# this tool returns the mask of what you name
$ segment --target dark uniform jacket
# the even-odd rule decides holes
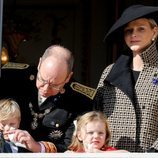
[[[19,104],[21,109],[22,117],[21,125],[21,129],[24,129],[30,132],[34,139],[38,141],[51,141],[56,145],[58,152],[62,152],[66,150],[71,141],[72,134],[74,129],[73,120],[79,115],[92,110],[92,99],[95,93],[94,89],[81,85],[76,82],[72,81],[65,86],[65,93],[56,95],[57,96],[52,96],[48,98],[39,106],[38,103],[38,93],[35,82],[36,82],[36,68],[29,67],[25,69],[2,69],[2,75],[0,83],[1,89],[1,97],[11,97],[16,100]]]

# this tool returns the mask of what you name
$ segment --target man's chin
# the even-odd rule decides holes
[[[59,93],[45,93],[41,91],[39,91],[40,96],[47,98],[51,96],[54,96],[58,94]]]
[[[39,92],[40,96],[45,97],[45,98],[48,97],[48,94],[46,93]]]

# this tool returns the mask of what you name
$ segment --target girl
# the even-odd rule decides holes
[[[76,122],[75,121],[76,127],[73,135],[72,142],[68,148],[69,150],[66,152],[99,152],[112,151],[116,151],[117,149],[108,145],[110,138],[111,135],[110,132],[108,124],[107,119],[103,113],[94,111],[93,111],[86,113],[78,118]]]

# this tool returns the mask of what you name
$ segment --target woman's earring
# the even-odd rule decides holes
[[[152,41],[155,41],[155,34],[152,39]]]

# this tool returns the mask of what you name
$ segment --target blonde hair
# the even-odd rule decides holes
[[[20,119],[21,119],[21,115],[20,108],[16,101],[12,100],[14,99],[7,98],[9,99],[1,99],[0,102],[0,120],[5,120],[13,118],[17,118],[16,117]]]
[[[156,27],[158,30],[158,26],[155,20],[150,18],[148,19],[149,21],[149,25],[150,25],[152,29]],[[157,33],[154,38],[153,37],[152,41],[155,41],[155,38],[157,42]]]
[[[106,134],[104,147],[106,147],[109,143],[111,136],[111,135],[107,119],[104,113],[95,111],[90,111],[92,112],[88,112],[78,118],[76,124],[75,130],[73,134],[72,141],[73,142],[69,145],[68,149],[73,151],[77,151],[78,149],[82,149],[83,147],[83,146],[82,142],[78,139],[77,135],[78,133],[81,129],[82,128],[86,126],[86,124],[92,121],[101,121],[105,123],[105,130]]]
[[[155,20],[150,18],[148,19],[149,21],[149,25],[150,23],[151,28],[157,27],[157,24]]]

